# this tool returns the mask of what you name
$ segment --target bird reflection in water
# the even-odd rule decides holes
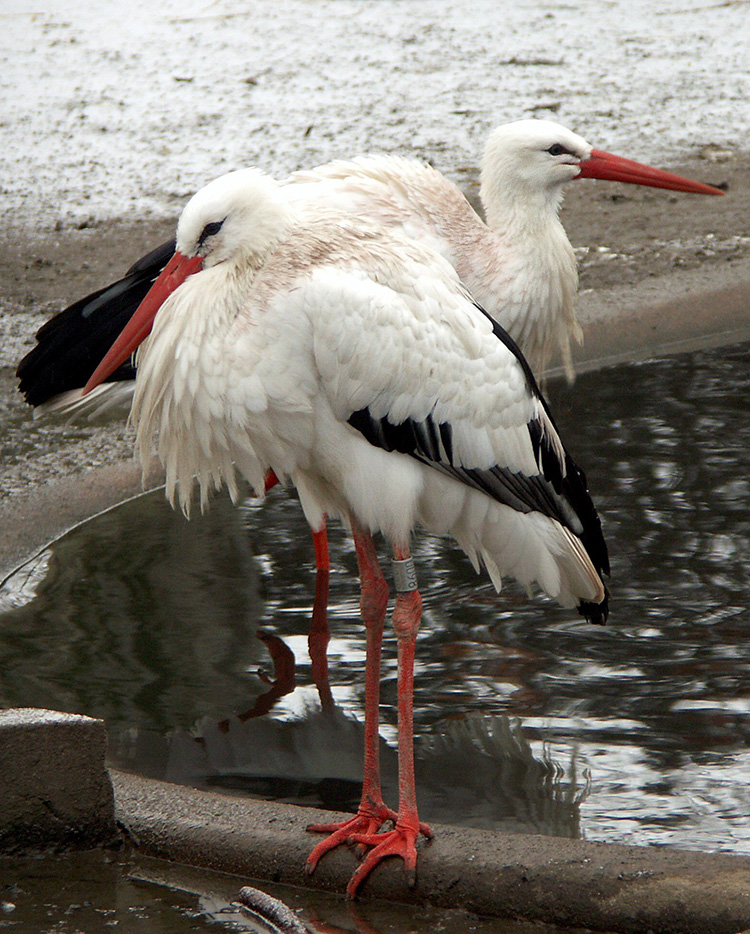
[[[269,690],[259,695],[252,707],[240,714],[236,715],[236,719],[243,723],[251,719],[267,714],[280,699],[293,691],[296,686],[296,667],[294,653],[280,638],[264,630],[258,630],[256,636],[267,646],[274,668],[274,679],[270,678],[261,668],[257,673],[259,679],[270,686]],[[224,733],[229,733],[230,719],[224,719],[218,723],[218,729]],[[330,697],[330,689],[326,676],[325,691],[321,691],[321,704],[325,695]],[[315,662],[312,670],[316,672]]]
[[[263,798],[339,811],[356,812],[361,790],[360,758],[364,739],[363,724],[334,704],[328,680],[314,682],[321,705],[312,704],[292,718],[268,717],[281,700],[302,687],[293,650],[279,636],[262,629],[256,632],[268,651],[274,673],[257,672],[268,688],[247,710],[218,721],[203,716],[191,731],[174,730],[168,738],[156,742],[146,733],[129,746],[137,761],[136,769],[156,774],[148,758],[164,759],[160,746],[167,744],[166,763],[161,776],[171,782],[215,788]],[[452,823],[460,812],[462,825],[572,837],[579,836],[580,805],[588,793],[588,779],[578,782],[574,757],[566,770],[548,752],[535,756],[518,723],[505,716],[467,716],[451,721],[424,739],[417,749],[416,769],[420,786],[420,803],[430,820]],[[381,738],[380,753],[386,795],[397,788],[397,752]]]
[[[28,567],[10,578],[7,586],[21,603],[4,613],[5,632],[19,634],[3,643],[0,687],[9,703],[78,711],[107,720],[112,764],[151,777],[338,811],[355,811],[361,790],[362,722],[358,686],[364,658],[356,627],[346,628],[351,607],[344,607],[336,621],[338,645],[331,657],[336,669],[329,680],[326,659],[328,633],[323,613],[306,641],[309,654],[291,651],[309,619],[309,577],[303,569],[307,546],[294,501],[283,497],[263,508],[275,510],[272,519],[257,529],[251,505],[244,515],[218,496],[205,516],[188,523],[171,511],[158,490],[93,519],[51,545],[30,593],[22,595],[18,578],[29,579]],[[471,681],[462,681],[464,693],[447,721],[444,710],[437,724],[425,705],[428,696],[445,695],[446,685],[431,679],[446,647],[424,645],[430,664],[420,676],[424,696],[416,764],[424,812],[431,821],[578,837],[580,805],[588,790],[575,776],[575,757],[564,770],[548,754],[534,755],[516,720],[470,710]],[[397,789],[395,749],[380,738],[384,793],[395,796]],[[514,655],[494,659],[491,677],[495,683],[518,680]],[[262,664],[255,647],[263,645],[272,662],[260,698],[252,672]],[[285,563],[262,573],[266,554],[284,553]],[[272,587],[280,569],[284,580],[283,603]],[[292,535],[277,542],[274,530],[289,525]],[[336,543],[337,564],[346,564],[349,555]],[[338,684],[339,704],[334,704],[330,683]],[[449,628],[447,642],[455,648],[456,638]]]

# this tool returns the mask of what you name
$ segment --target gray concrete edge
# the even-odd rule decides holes
[[[746,275],[729,284],[716,281],[700,282],[697,273],[666,281],[657,277],[632,287],[619,287],[580,295],[579,314],[584,332],[584,343],[572,351],[577,372],[584,372],[622,363],[647,360],[695,350],[734,345],[750,340],[750,278],[744,269]]]
[[[734,934],[750,926],[750,857],[676,850],[671,848],[627,846],[531,835],[515,835],[443,825],[433,827],[436,839],[419,846],[417,887],[408,889],[400,860],[389,860],[378,866],[361,888],[363,897],[465,910],[479,914],[614,932],[681,932],[687,934]],[[312,877],[305,874],[305,861],[318,837],[305,831],[308,823],[344,817],[313,809],[217,794],[111,771],[117,819],[141,853],[196,867],[237,875],[246,880],[258,880],[343,893],[357,862],[354,852],[342,846],[325,857]]]

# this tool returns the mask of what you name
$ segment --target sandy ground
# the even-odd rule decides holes
[[[346,154],[368,151],[398,152],[432,160],[455,179],[462,166],[476,164],[477,153],[492,126],[527,116],[555,118],[599,147],[654,164],[680,162],[710,145],[737,150],[746,147],[750,102],[747,44],[750,10],[745,0],[678,0],[654,5],[652,0],[521,0],[514,4],[487,0],[240,0],[134,0],[124,5],[105,0],[4,0],[0,7],[0,141],[4,165],[0,209],[4,224],[51,229],[132,215],[170,217],[186,196],[217,174],[254,162],[277,176]]]

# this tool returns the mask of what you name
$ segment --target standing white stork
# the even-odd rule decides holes
[[[371,156],[329,163],[307,172],[299,171],[287,179],[288,194],[303,206],[326,205],[361,214],[435,249],[453,265],[459,276],[477,300],[519,345],[537,378],[542,378],[556,352],[560,354],[570,380],[573,376],[570,343],[583,340],[576,314],[578,276],[575,255],[559,217],[565,185],[575,179],[596,178],[694,193],[721,195],[720,189],[595,149],[583,138],[553,121],[529,119],[498,126],[489,136],[480,165],[480,193],[486,224],[476,213],[460,190],[439,172],[421,161],[394,156]]]
[[[477,566],[483,563],[497,589],[506,574],[599,622],[607,617],[607,594],[601,578],[609,565],[601,527],[582,474],[567,453],[528,366],[511,339],[470,296],[451,265],[426,246],[350,214],[327,210],[304,212],[287,197],[285,188],[253,169],[218,178],[191,199],[179,220],[175,254],[88,384],[88,392],[120,366],[141,342],[132,414],[140,457],[149,458],[154,433],[167,478],[167,496],[187,511],[196,482],[204,501],[212,488],[225,485],[235,493],[238,470],[261,495],[268,470],[294,483],[312,530],[320,529],[328,514],[351,524],[360,568],[362,613],[367,633],[365,774],[360,810],[313,850],[308,865],[311,870],[322,854],[347,838],[371,847],[346,889],[352,898],[363,879],[385,856],[400,855],[414,881],[418,833],[431,833],[418,819],[413,764],[412,709],[414,649],[422,606],[408,544],[416,525],[453,537]],[[376,832],[393,814],[381,801],[377,768],[367,757],[377,739],[381,635],[389,595],[371,537],[379,531],[392,543],[397,594],[392,618],[398,641],[399,810],[392,831]]]
[[[720,189],[594,149],[586,140],[555,122],[527,119],[497,127],[488,138],[481,166],[481,196],[488,223],[482,221],[457,187],[431,167],[419,161],[390,156],[371,156],[349,161],[339,161],[291,176],[279,191],[302,211],[330,206],[365,217],[439,251],[452,264],[477,299],[516,341],[541,377],[557,347],[571,375],[569,341],[581,339],[575,312],[577,276],[574,254],[558,217],[565,184],[576,178],[599,178],[695,193],[722,194]],[[81,404],[81,388],[173,253],[172,240],[145,256],[118,282],[78,302],[49,322],[37,335],[39,343],[19,365],[20,387],[32,406],[70,408]],[[332,705],[327,676],[327,607],[329,562],[324,522],[313,533],[318,573],[309,640],[313,674],[324,707]],[[116,373],[117,381],[96,388],[107,397],[131,397],[135,368],[126,360]],[[382,801],[377,778],[377,735],[368,756],[370,798]],[[276,479],[270,473],[267,486]]]

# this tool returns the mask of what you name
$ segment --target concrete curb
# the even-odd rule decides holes
[[[112,785],[104,764],[107,741],[104,722],[88,717],[32,708],[18,708],[0,711],[0,852],[53,844],[91,846],[111,841],[117,836]]]
[[[361,895],[408,903],[458,908],[484,915],[635,934],[735,934],[750,926],[750,857],[603,844],[548,837],[514,835],[437,825],[435,840],[420,849],[417,888],[409,891],[397,860],[379,866],[363,886]],[[355,865],[355,855],[344,847],[328,855],[311,878],[304,873],[304,864],[315,839],[304,830],[309,822],[338,818],[316,810],[247,799],[232,798],[112,771],[117,817],[143,854],[259,880],[343,892]]]
[[[658,358],[674,354],[738,344],[750,340],[750,281],[742,280],[730,285],[678,294],[670,300],[650,301],[646,284],[641,284],[642,301],[635,300],[632,294],[625,301],[621,289],[581,297],[581,314],[585,337],[583,345],[574,349],[573,356],[577,372],[581,373],[617,364]],[[613,316],[612,309],[624,306],[628,308],[628,315]]]

